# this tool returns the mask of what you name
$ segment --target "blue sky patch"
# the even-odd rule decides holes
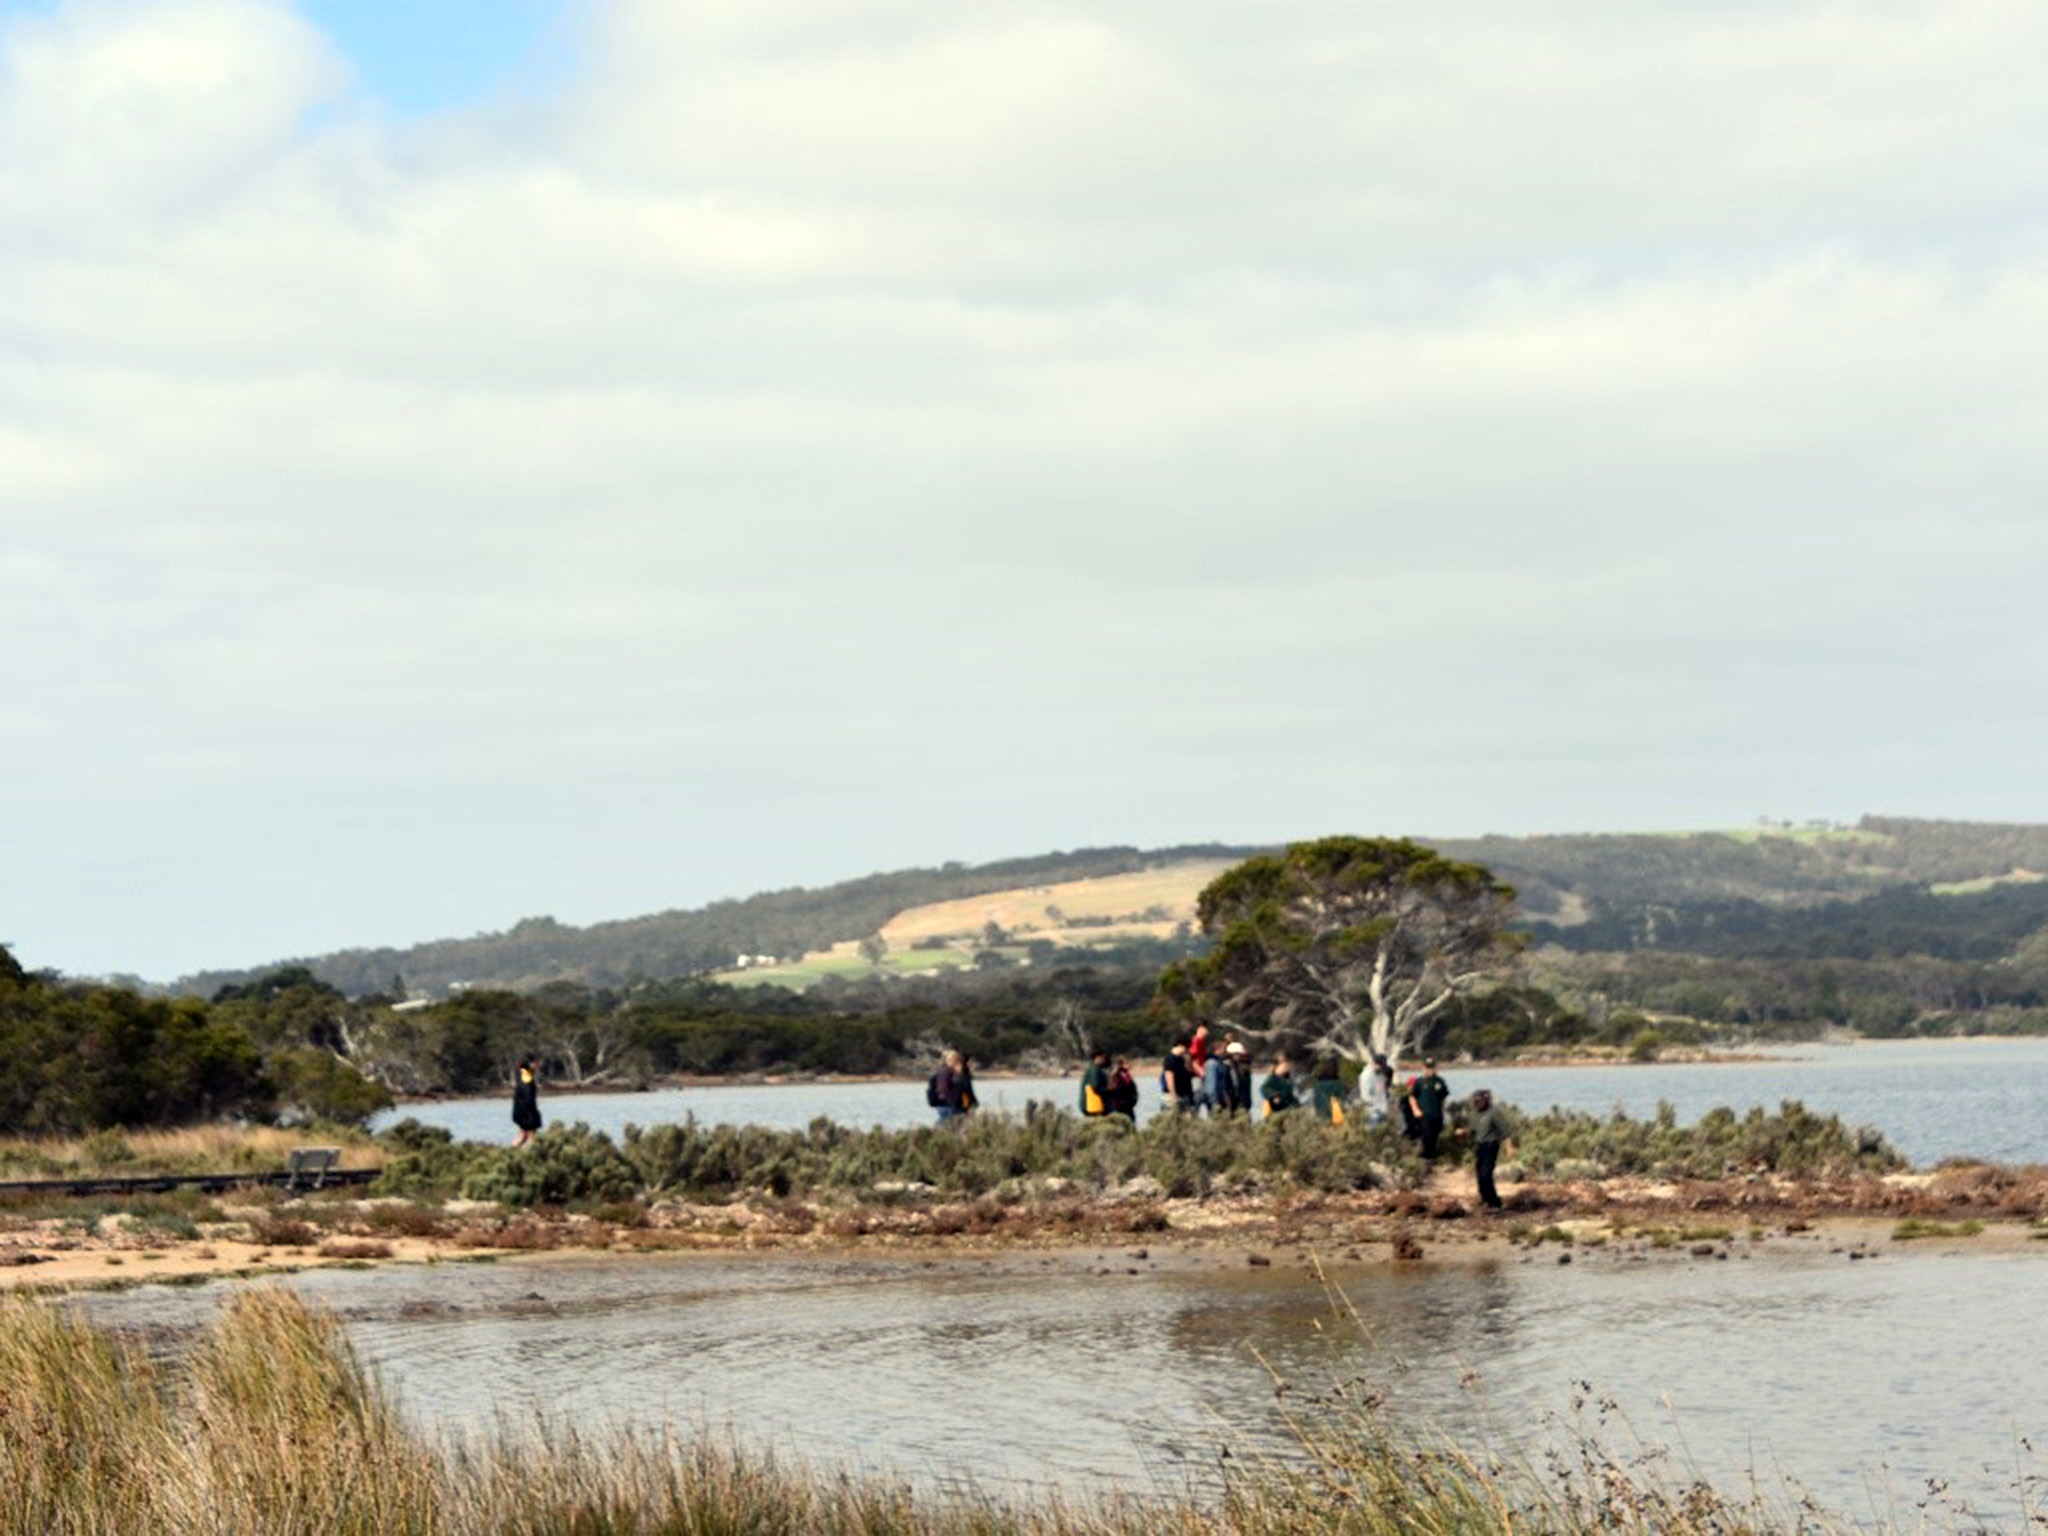
[[[297,0],[297,9],[330,37],[355,68],[365,93],[401,114],[427,114],[495,95],[538,91],[553,85],[566,70],[570,55],[572,0]]]

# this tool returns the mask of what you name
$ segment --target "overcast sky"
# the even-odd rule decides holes
[[[496,929],[533,914],[582,923],[908,865],[1108,843],[1741,826],[1760,814],[2048,820],[2048,499],[2048,8],[2029,0],[1374,3],[1370,0],[450,0],[0,0],[0,935],[27,965],[151,976]]]

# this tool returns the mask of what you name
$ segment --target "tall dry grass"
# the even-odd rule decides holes
[[[549,1433],[537,1438],[505,1435],[449,1450],[411,1431],[354,1356],[336,1324],[280,1290],[239,1296],[184,1363],[162,1368],[46,1301],[16,1300],[0,1306],[0,1536],[548,1536],[1749,1536],[1813,1536],[1831,1527],[1818,1511],[1798,1506],[1776,1516],[1692,1485],[1663,1491],[1588,1450],[1577,1463],[1536,1470],[1403,1440],[1364,1408],[1319,1417],[1286,1460],[1245,1465],[1208,1498],[1007,1506],[970,1499],[924,1500],[888,1478],[815,1472],[699,1437]]]
[[[382,1163],[384,1154],[366,1133],[326,1128],[316,1131],[263,1126],[203,1125],[168,1129],[102,1130],[83,1137],[57,1138],[0,1137],[0,1179],[112,1177],[169,1174],[273,1172],[283,1169],[290,1149],[310,1144],[341,1146],[345,1167],[375,1166]]]

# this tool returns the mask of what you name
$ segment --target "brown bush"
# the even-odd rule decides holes
[[[363,1260],[386,1259],[392,1257],[393,1251],[389,1244],[377,1241],[335,1239],[321,1243],[316,1251],[322,1257],[349,1260]]]
[[[318,1238],[318,1232],[310,1223],[281,1216],[274,1213],[264,1213],[251,1217],[248,1223],[252,1241],[263,1246],[286,1247],[303,1247],[312,1245]]]
[[[391,1204],[376,1204],[366,1207],[360,1214],[359,1223],[367,1232],[394,1236],[427,1239],[447,1237],[451,1229],[450,1223],[439,1213],[408,1202]]]
[[[455,1235],[455,1241],[464,1247],[527,1251],[553,1250],[561,1245],[561,1233],[557,1227],[531,1218],[523,1218],[514,1222],[497,1225],[474,1223],[461,1228]]]

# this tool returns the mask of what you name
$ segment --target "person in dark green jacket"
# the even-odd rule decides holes
[[[1437,1072],[1434,1057],[1427,1057],[1424,1062],[1424,1072],[1411,1086],[1409,1100],[1418,1128],[1422,1155],[1425,1160],[1434,1160],[1443,1128],[1449,1092],[1446,1082]]]
[[[1099,1117],[1108,1115],[1110,1092],[1109,1055],[1106,1051],[1098,1050],[1093,1053],[1091,1061],[1080,1082],[1079,1099],[1080,1113],[1086,1117]]]
[[[1283,1055],[1277,1060],[1273,1073],[1268,1076],[1260,1089],[1268,1118],[1298,1108],[1300,1104],[1295,1087],[1290,1059]]]
[[[1336,1058],[1325,1058],[1318,1063],[1311,1090],[1311,1106],[1317,1118],[1327,1123],[1343,1125],[1346,1117],[1343,1102],[1346,1090]]]

